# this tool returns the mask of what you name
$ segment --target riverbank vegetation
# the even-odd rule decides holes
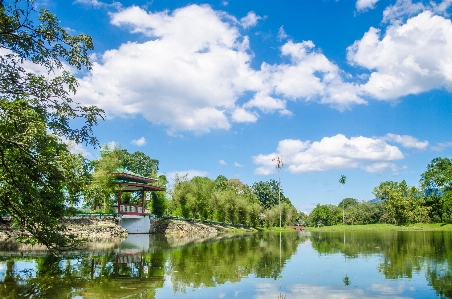
[[[345,198],[337,206],[330,204],[316,206],[309,216],[304,216],[302,222],[306,225],[312,227],[332,226],[340,224],[351,225],[380,224],[411,225],[417,223],[452,223],[452,159],[439,157],[434,159],[428,164],[425,172],[420,175],[419,187],[408,186],[405,180],[399,182],[387,181],[374,188],[375,200],[369,202],[361,201],[351,198]],[[424,228],[445,229],[449,226],[436,225],[424,226]]]

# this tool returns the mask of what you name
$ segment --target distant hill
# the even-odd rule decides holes
[[[380,203],[381,201],[381,199],[376,198],[371,200],[367,201],[370,203]]]

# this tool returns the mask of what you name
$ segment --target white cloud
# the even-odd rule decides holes
[[[236,162],[234,162],[234,166],[237,167],[242,167],[245,166]]]
[[[395,173],[396,173],[400,170],[407,169],[407,167],[405,166],[399,167],[395,164],[390,162],[379,162],[370,165],[362,166],[361,168],[367,172],[372,173],[382,173],[388,170],[390,170]]]
[[[407,148],[415,148],[420,150],[424,150],[428,147],[429,143],[428,141],[420,141],[416,138],[408,135],[400,135],[389,133],[381,138],[382,140],[395,142],[398,143]]]
[[[112,24],[143,35],[149,40],[142,42],[130,42],[96,56],[91,73],[79,80],[80,86],[74,99],[83,104],[93,104],[106,110],[108,117],[142,115],[152,123],[166,126],[170,135],[178,131],[190,131],[202,134],[214,129],[227,130],[231,127],[231,122],[257,122],[259,115],[254,109],[268,113],[277,111],[284,116],[292,113],[286,109],[286,100],[318,101],[340,110],[349,108],[353,105],[366,103],[358,94],[358,85],[343,81],[340,69],[330,61],[309,41],[298,43],[289,41],[280,48],[282,55],[290,57],[291,63],[270,65],[264,62],[257,71],[250,67],[252,57],[247,36],[240,35],[239,23],[234,17],[205,5],[191,5],[173,11],[149,12],[137,6],[132,6],[110,14]],[[241,21],[249,27],[261,18],[251,12]],[[238,100],[246,102],[245,93],[251,95],[248,103],[241,107],[237,104]]]
[[[283,96],[291,100],[303,99],[307,101],[316,100],[323,104],[327,104],[337,109],[342,110],[349,108],[355,104],[365,104],[366,102],[358,96],[359,89],[357,85],[343,81],[340,69],[320,52],[314,50],[315,46],[311,41],[304,41],[300,43],[295,43],[290,41],[282,46],[281,51],[284,56],[289,56],[292,64],[269,65],[265,63],[262,66],[262,76],[265,87],[262,92],[271,90],[274,94]]]
[[[109,115],[131,116],[139,113],[151,122],[168,126],[170,131],[192,131],[205,134],[212,129],[230,129],[229,115],[235,108],[235,103],[241,93],[247,89],[249,78],[253,77],[249,64],[251,57],[248,53],[248,39],[240,35],[233,18],[206,5],[191,5],[169,13],[168,11],[152,13],[135,6],[111,14],[111,23],[117,26],[129,28],[131,32],[144,34],[150,38],[144,43],[130,42],[123,44],[117,49],[104,52],[99,62],[95,62],[91,73],[81,80],[76,99],[81,102],[94,104],[105,109]]]
[[[288,36],[283,27],[284,26],[281,26],[278,31],[278,35],[277,37],[279,41],[281,41],[288,38]]]
[[[398,23],[402,22],[405,18],[414,16],[421,12],[425,10],[426,8],[422,2],[413,3],[412,0],[397,0],[395,4],[390,6],[386,7],[383,13],[383,22]]]
[[[287,170],[292,173],[313,172],[326,171],[336,169],[341,169],[362,167],[366,170],[371,170],[376,168],[375,163],[387,162],[405,158],[400,150],[395,146],[387,144],[385,140],[360,136],[349,139],[341,134],[330,137],[325,137],[319,141],[312,142],[289,139],[280,141],[276,152],[269,154],[260,154],[253,157],[253,162],[259,166],[255,171],[256,174],[268,175],[276,171],[275,162],[271,160],[281,154],[283,158]],[[374,165],[373,169],[364,167]]]
[[[390,25],[382,38],[379,29],[372,28],[359,40],[349,47],[347,56],[350,63],[367,68],[372,71],[367,82],[361,86],[363,93],[380,100],[394,100],[410,94],[417,94],[434,89],[445,89],[452,92],[452,24],[450,20],[436,15],[429,11],[425,11],[410,19],[404,25]]]
[[[146,141],[145,137],[141,137],[141,138],[134,140],[131,141],[132,144],[138,146],[142,146],[146,145]]]
[[[87,158],[93,158],[93,156],[82,144],[78,144],[73,141],[64,139],[63,142],[65,142],[68,146],[68,148],[71,153],[80,154],[84,157]]]
[[[227,165],[227,162],[223,160],[219,160],[218,163],[221,165]]]
[[[254,123],[255,122],[258,120],[258,116],[256,113],[250,112],[242,108],[238,107],[239,108],[236,108],[232,114],[232,120],[237,123],[250,122]]]
[[[177,175],[180,178],[184,178],[188,180],[189,180],[196,176],[204,177],[207,176],[208,173],[205,171],[196,170],[190,169],[192,170],[175,171],[167,173],[167,177],[170,181],[174,181]]]
[[[435,14],[442,15],[448,18],[448,10],[452,4],[452,0],[444,0],[438,4],[433,1],[427,3],[417,2],[413,3],[412,0],[397,0],[395,4],[386,7],[383,13],[383,22],[388,23],[399,24],[405,21],[407,18],[412,17],[424,11],[428,10],[434,12]]]
[[[356,3],[356,7],[357,11],[364,11],[368,9],[373,9],[378,1],[379,0],[357,0]]]
[[[444,151],[447,148],[452,147],[452,142],[442,142],[444,143],[439,143],[435,146],[432,146],[432,150],[442,152],[440,151]]]
[[[120,2],[114,1],[113,2],[108,4],[104,2],[97,0],[75,0],[75,3],[79,3],[87,5],[90,5],[97,8],[104,7],[113,7],[117,9],[120,9],[122,6]]]
[[[251,108],[255,107],[258,108],[265,113],[270,113],[278,110],[280,114],[287,115],[291,115],[292,113],[286,109],[286,101],[274,98],[263,92],[258,92],[251,100],[243,105],[244,108]]]
[[[262,19],[262,17],[258,16],[253,12],[251,11],[252,12],[248,12],[247,16],[240,19],[240,22],[243,28],[247,28],[255,26],[257,24],[258,20]]]

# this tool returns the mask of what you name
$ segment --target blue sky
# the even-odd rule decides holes
[[[160,172],[172,177],[175,173],[216,177],[221,174],[229,178],[237,178],[250,185],[260,180],[279,179],[273,158],[282,154],[285,164],[280,174],[283,191],[298,209],[310,212],[317,203],[337,203],[345,196],[367,201],[373,198],[372,189],[385,180],[402,181],[417,186],[421,174],[432,158],[451,156],[452,24],[450,19],[452,1],[316,0],[270,0],[188,1],[156,0],[152,1],[48,0],[39,3],[58,15],[62,25],[74,34],[84,33],[93,36],[95,49],[92,53],[93,70],[77,73],[80,85],[74,99],[83,104],[93,104],[105,109],[108,118],[95,128],[95,134],[102,144],[114,142],[131,151],[141,151],[160,161]],[[92,159],[98,156],[98,150],[77,145],[74,149]],[[343,187],[338,181],[342,174],[348,177]]]

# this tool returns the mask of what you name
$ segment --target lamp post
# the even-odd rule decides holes
[[[284,167],[283,157],[284,156],[280,155],[275,158],[272,159],[272,161],[276,161],[276,167],[278,170],[278,202],[280,223],[279,222],[280,229],[281,227],[281,215],[280,196],[280,175],[280,169]]]

